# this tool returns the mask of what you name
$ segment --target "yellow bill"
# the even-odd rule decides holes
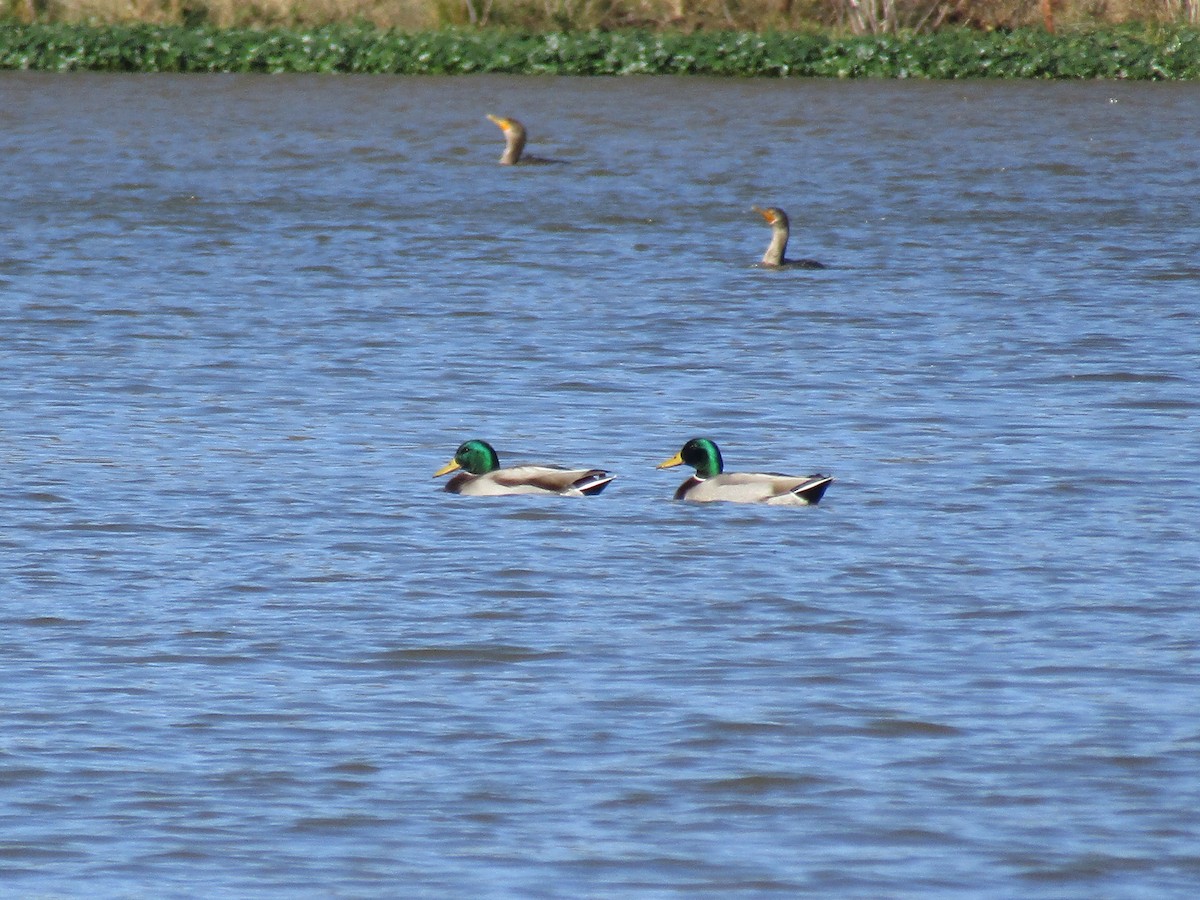
[[[447,474],[460,468],[460,465],[456,459],[451,459],[448,463],[436,472],[434,473],[433,477],[438,477]]]
[[[670,458],[660,463],[656,468],[661,469],[674,467],[683,464],[682,451],[680,451]]]

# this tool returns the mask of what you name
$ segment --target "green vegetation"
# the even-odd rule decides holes
[[[583,33],[517,33],[498,30],[447,30],[411,34],[359,25],[334,25],[308,30],[266,30],[144,25],[87,26],[66,24],[0,25],[0,69],[79,70],[118,72],[316,72],[435,74],[498,73],[588,75],[660,74],[912,78],[1200,79],[1200,29],[1128,27],[1091,32],[1050,34],[1037,28],[990,32],[953,28],[918,34],[840,36],[830,33],[595,31]]]

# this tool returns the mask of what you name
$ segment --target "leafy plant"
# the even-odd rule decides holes
[[[543,33],[464,28],[412,33],[376,29],[366,25],[331,25],[313,29],[244,29],[143,25],[90,26],[0,24],[0,69],[204,72],[342,72],[428,74],[505,73],[593,75],[654,74],[698,74],[728,76],[874,78],[1041,78],[1200,79],[1200,30],[1127,28],[1053,35],[1039,29],[986,32],[956,27],[920,34],[841,35],[828,33],[706,31],[693,33],[640,30]]]

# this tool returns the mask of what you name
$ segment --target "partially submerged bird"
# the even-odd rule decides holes
[[[506,143],[506,148],[500,159],[500,165],[514,165],[519,162],[526,142],[526,130],[520,122],[514,119],[488,114],[487,118],[497,125],[503,132]]]
[[[759,213],[772,228],[772,238],[760,264],[766,267],[775,267],[790,266],[811,269],[823,269],[827,267],[817,260],[809,259],[789,260],[784,256],[790,232],[790,224],[787,214],[778,207],[763,208],[753,205],[752,210]]]
[[[476,496],[495,496],[515,494],[552,494],[564,496],[589,496],[601,493],[616,476],[600,469],[581,469],[571,470],[554,466],[528,465],[501,468],[496,450],[484,440],[468,440],[459,446],[453,459],[432,476],[438,477],[457,470],[463,470],[447,483],[444,489],[448,492]]]
[[[506,145],[505,150],[499,161],[501,165],[515,165],[519,163],[523,165],[553,165],[562,164],[564,160],[531,155],[523,155],[527,135],[525,127],[515,119],[488,114],[487,118],[499,126],[504,134]]]
[[[819,502],[833,478],[825,475],[795,476],[772,473],[724,473],[721,453],[716,444],[707,438],[696,438],[688,441],[675,456],[659,464],[657,468],[663,469],[685,464],[694,467],[696,472],[677,489],[673,499],[699,502],[722,501],[797,506],[814,505]]]

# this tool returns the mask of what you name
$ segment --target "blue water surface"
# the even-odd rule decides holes
[[[0,75],[0,150],[8,176],[0,200],[0,460],[2,464],[0,892],[10,896],[831,897],[1176,897],[1200,888],[1200,619],[1197,584],[1200,239],[1200,87],[1156,84],[852,83],[754,80],[41,75]],[[505,460],[609,467],[618,479],[597,499],[467,498],[442,493],[432,474],[467,437],[491,440]],[[684,470],[654,467],[697,434],[718,440],[729,468],[834,475],[822,505],[804,509],[671,502]],[[769,234],[752,203],[790,211],[793,255],[822,259],[825,271],[758,269]],[[559,163],[504,168],[490,111],[524,119],[533,150]]]

